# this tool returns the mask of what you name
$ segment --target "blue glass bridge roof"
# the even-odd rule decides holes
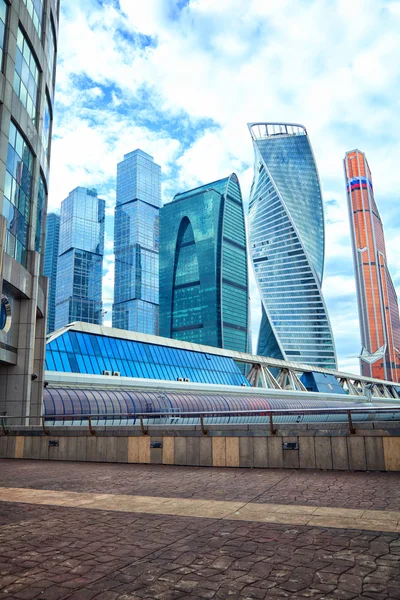
[[[71,327],[57,332],[49,337],[46,348],[46,370],[70,373],[103,375],[104,371],[119,372],[121,376],[150,379],[175,381],[180,378],[188,378],[191,382],[232,385],[250,385],[232,358],[168,346],[166,339],[158,338],[166,345],[145,342],[76,330]]]

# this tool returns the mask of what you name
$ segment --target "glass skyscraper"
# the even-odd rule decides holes
[[[26,424],[25,417],[39,416],[42,411],[46,330],[47,280],[43,277],[44,227],[46,218],[50,160],[59,16],[59,0],[0,0],[0,166],[0,314],[0,414],[20,417],[20,424]]]
[[[104,244],[105,201],[98,198],[96,190],[77,187],[61,204],[58,268],[56,290],[56,302],[55,325],[56,329],[75,321],[102,324],[102,279]]]
[[[112,321],[113,327],[151,334],[158,334],[159,324],[158,308],[159,302],[159,285],[158,281],[159,257],[159,210],[161,206],[161,167],[155,163],[153,157],[138,149],[125,155],[123,161],[117,166],[117,193],[114,232],[115,272],[114,299]]]
[[[306,129],[302,125],[285,124],[251,123],[249,127],[253,142],[255,154],[254,178],[250,194],[249,211],[249,232],[250,250],[256,278],[262,301],[262,316],[258,344],[258,354],[328,368],[337,368],[334,344],[329,318],[321,291],[324,263],[324,218],[320,184],[315,161]]]
[[[248,274],[245,223],[241,192],[237,176],[233,173],[231,176],[175,196],[173,201],[163,207],[160,212],[160,335],[171,338],[244,352],[248,350],[249,315],[248,308]]]
[[[47,315],[47,333],[51,333],[55,328],[56,285],[59,247],[60,219],[60,216],[54,213],[47,214],[46,225],[46,237],[44,257],[44,262],[43,275],[49,278],[48,306]]]
[[[362,375],[398,382],[400,381],[400,326],[398,298],[388,269],[383,226],[375,200],[371,174],[365,154],[357,150],[346,153],[344,162],[354,261],[362,346],[360,361]]]

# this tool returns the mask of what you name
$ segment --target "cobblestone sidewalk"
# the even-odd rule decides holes
[[[0,598],[56,600],[132,600],[142,598],[165,600],[180,598],[250,599],[254,598],[377,599],[400,599],[400,533],[193,517],[100,510],[8,502],[0,502]],[[52,463],[0,461],[0,487],[8,487],[170,497],[199,498],[233,501],[303,505],[359,507],[386,511],[399,509],[400,478],[395,474],[328,473],[215,469],[167,468],[149,466]]]

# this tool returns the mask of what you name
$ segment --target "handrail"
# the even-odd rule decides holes
[[[354,435],[355,431],[352,419],[352,414],[389,413],[398,410],[400,422],[400,404],[389,406],[375,406],[320,408],[282,409],[256,409],[246,410],[210,411],[181,412],[173,413],[167,411],[159,412],[119,413],[100,413],[43,415],[38,419],[41,419],[43,431],[48,434],[45,424],[46,421],[64,421],[87,420],[90,434],[95,436],[96,432],[93,428],[92,419],[107,421],[111,419],[139,420],[141,430],[143,435],[148,435],[148,430],[144,426],[143,419],[166,418],[199,418],[202,432],[206,436],[208,432],[204,426],[204,418],[209,417],[261,416],[269,419],[270,434],[276,434],[273,421],[273,416],[290,416],[334,414],[346,414],[350,433]],[[5,425],[7,421],[12,419],[35,420],[39,417],[0,416],[3,434],[7,435],[9,431]]]
[[[384,406],[376,406],[372,405],[356,407],[308,408],[290,409],[281,409],[267,408],[218,411],[219,410],[197,411],[185,411],[171,412],[167,411],[151,412],[119,413],[106,413],[54,414],[44,414],[39,417],[34,416],[30,417],[25,417],[9,415],[0,415],[0,420],[4,421],[12,419],[35,420],[39,418],[44,418],[45,420],[72,419],[81,419],[90,417],[99,419],[104,417],[109,418],[118,418],[122,417],[139,419],[141,417],[145,418],[162,417],[182,417],[186,418],[214,416],[230,416],[253,415],[265,416],[271,413],[277,415],[325,414],[335,413],[340,414],[346,413],[350,410],[353,413],[367,413],[376,412],[380,413],[398,411],[400,416],[400,403],[396,405]]]
[[[66,415],[54,414],[44,415],[45,419],[48,420],[59,418],[65,419],[70,417],[79,418],[86,418],[89,416],[98,418],[103,417],[113,417],[117,418],[121,417],[134,418],[152,418],[156,416],[169,417],[183,417],[187,418],[194,417],[220,416],[255,415],[264,416],[270,413],[280,415],[314,414],[347,413],[348,410],[355,413],[384,412],[389,412],[398,411],[400,416],[400,403],[392,406],[372,406],[352,407],[312,408],[290,409],[280,409],[264,408],[244,410],[233,410],[219,411],[215,410],[201,411],[188,411],[170,412],[166,411],[152,412],[120,413],[87,413]]]

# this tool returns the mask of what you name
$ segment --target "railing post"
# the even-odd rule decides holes
[[[143,435],[148,435],[148,430],[145,429],[143,421],[143,417],[141,415],[139,416],[141,429]]]
[[[349,410],[347,411],[349,427],[350,434],[355,434],[355,429],[353,425],[351,413],[351,410]]]
[[[201,430],[203,434],[203,435],[207,435],[208,433],[209,432],[205,429],[204,424],[204,420],[202,415],[200,415],[200,418]]]
[[[96,431],[93,429],[92,424],[91,416],[88,416],[88,423],[89,431],[91,435],[96,435]]]
[[[45,424],[45,417],[42,416],[41,420],[42,424],[42,429],[45,435],[49,435],[49,431],[50,430],[46,429]]]
[[[271,411],[269,414],[270,432],[273,435],[277,434],[276,433],[276,429],[274,428],[273,421],[273,415]]]
[[[2,422],[2,431],[4,435],[8,435],[10,430],[6,429],[5,424],[5,418],[3,417],[1,418]]]

